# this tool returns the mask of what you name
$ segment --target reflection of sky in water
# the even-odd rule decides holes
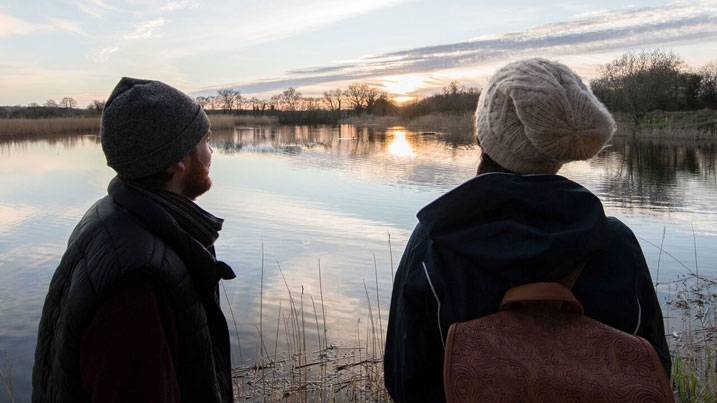
[[[369,301],[377,318],[376,299],[380,299],[384,332],[390,296],[391,276],[416,221],[415,214],[421,207],[474,175],[480,151],[460,138],[447,143],[441,134],[421,134],[395,127],[387,132],[344,126],[337,128],[310,127],[263,129],[243,128],[232,133],[214,133],[215,152],[212,167],[213,189],[197,201],[201,206],[226,220],[217,245],[218,255],[235,269],[238,278],[224,283],[242,341],[243,357],[254,357],[258,347],[259,299],[263,299],[265,331],[274,335],[281,305],[282,317],[288,313],[288,286],[297,305],[302,301],[313,337],[315,333],[314,305],[320,320],[322,290],[329,338],[334,343],[353,344],[358,326],[365,335]],[[89,206],[104,193],[113,172],[106,165],[97,139],[78,137],[71,141],[0,143],[0,279],[0,352],[7,351],[15,364],[16,384],[21,397],[29,387],[36,327],[48,283],[74,225]],[[708,165],[714,166],[714,153],[684,157],[692,169],[677,165],[652,176],[623,162],[636,151],[640,160],[653,155],[659,164],[670,151],[657,148],[618,147],[593,161],[568,164],[559,173],[583,184],[604,200],[606,212],[625,221],[639,237],[654,276],[665,283],[697,264],[701,273],[717,273],[717,217],[713,207],[717,185]],[[264,272],[264,295],[260,294],[262,264]],[[664,254],[655,246],[664,243]],[[389,234],[393,253],[389,254]]]

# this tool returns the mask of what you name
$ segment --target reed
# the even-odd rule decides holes
[[[14,403],[15,401],[14,394],[15,396],[15,391],[13,381],[13,366],[8,358],[7,353],[3,353],[3,364],[0,370],[0,381],[2,381],[3,387],[5,391],[9,398],[9,403]]]
[[[683,276],[672,284],[672,288],[675,292],[674,296],[668,303],[669,307],[677,311],[680,322],[680,329],[671,334],[671,352],[673,360],[672,378],[676,397],[679,402],[717,402],[717,347],[715,343],[717,336],[717,294],[715,290],[717,283],[714,279],[693,272]],[[668,317],[673,316],[668,313]]]
[[[665,320],[673,365],[671,376],[676,402],[717,402],[717,347],[715,343],[717,337],[717,282],[715,278],[700,274],[697,256],[696,236],[693,231],[694,268],[689,266],[664,249],[665,231],[664,229],[661,242],[657,245],[644,239],[642,241],[658,249],[658,256],[655,281],[657,287],[664,285],[668,287],[668,298],[666,302]],[[663,255],[670,257],[676,263],[686,271],[675,280],[665,284],[659,282],[659,274]],[[679,321],[678,326],[672,327],[670,321],[676,317]]]
[[[208,116],[210,120],[212,129],[219,130],[233,129],[237,126],[267,126],[278,125],[278,118],[275,116],[259,115],[261,116],[247,115],[241,115],[219,114],[210,113]]]
[[[279,314],[274,332],[275,338],[273,355],[264,346],[263,318],[259,318],[260,343],[259,354],[254,364],[241,365],[233,369],[236,401],[244,400],[270,402],[314,402],[323,401],[349,402],[358,401],[389,402],[390,398],[383,384],[383,329],[380,316],[380,299],[378,281],[378,269],[374,259],[376,291],[375,297],[379,318],[374,318],[374,309],[368,285],[364,282],[368,314],[368,321],[363,329],[361,318],[357,320],[354,347],[340,347],[330,343],[327,329],[321,263],[319,259],[318,265],[319,287],[319,300],[310,295],[311,307],[304,303],[305,291],[303,285],[299,296],[292,292],[280,263],[276,262],[284,284],[288,301],[289,312],[282,312],[283,301],[279,301]],[[308,339],[314,326],[316,330],[317,350],[309,350]],[[285,352],[278,352],[280,335],[283,329]],[[260,308],[260,317],[265,311]],[[319,368],[316,372],[309,370]]]
[[[0,136],[16,136],[39,135],[57,135],[87,133],[99,133],[100,121],[100,117],[68,117],[64,118],[53,118],[31,119],[22,118],[16,119],[0,119]]]

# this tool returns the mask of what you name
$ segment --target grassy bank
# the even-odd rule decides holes
[[[30,119],[23,118],[15,119],[0,119],[0,136],[22,136],[26,137],[36,135],[38,136],[99,133],[101,118],[97,117],[75,117],[63,118],[54,118]],[[278,119],[274,116],[229,115],[225,114],[209,114],[210,121],[213,129],[232,129],[237,126],[266,126],[278,124]]]
[[[636,128],[630,116],[624,113],[615,113],[614,116],[617,123],[617,135],[647,138],[682,139],[695,140],[717,140],[717,110],[705,109],[694,111],[676,111],[672,112],[658,111],[648,112],[638,128]]]
[[[709,109],[694,111],[680,111],[674,112],[654,111],[647,114],[639,129],[636,129],[630,117],[622,112],[614,114],[617,124],[617,136],[633,136],[647,138],[683,139],[696,140],[717,140],[717,111]],[[469,137],[473,136],[474,124],[473,113],[452,114],[448,113],[434,113],[410,119],[405,119],[398,116],[381,116],[362,114],[341,119],[338,123],[382,129],[395,126],[403,126],[410,130],[422,132],[438,132]],[[99,133],[100,117],[75,117],[71,118],[21,119],[0,119],[0,136],[56,135],[86,133]],[[229,129],[239,126],[266,126],[279,125],[280,119],[275,115],[234,115],[209,112],[209,117],[213,128],[218,130]]]
[[[278,125],[278,118],[275,116],[267,116],[239,115],[219,114],[209,113],[208,115],[213,129],[220,130],[232,129],[237,126],[267,126]]]
[[[88,133],[92,132],[99,133],[100,121],[100,117],[73,117],[69,118],[54,118],[32,119],[21,118],[19,119],[0,119],[0,136],[19,136],[42,135],[54,134],[59,135]]]
[[[403,126],[410,130],[418,131],[439,132],[463,132],[472,133],[474,123],[473,122],[473,113],[453,114],[436,113],[415,118],[410,120],[404,119],[398,116],[380,116],[368,115],[352,116],[341,120],[341,124],[349,124],[357,126],[365,126],[381,128],[385,128],[395,126]]]

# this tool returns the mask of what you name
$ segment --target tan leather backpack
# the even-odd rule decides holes
[[[498,313],[464,322],[452,324],[448,332],[444,362],[444,383],[447,402],[675,402],[670,383],[656,352],[647,340],[624,332],[584,316],[582,307],[568,287],[556,282],[543,282],[518,286],[510,289],[505,295]]]

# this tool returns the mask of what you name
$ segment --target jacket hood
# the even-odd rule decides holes
[[[454,256],[444,256],[445,261],[465,260],[472,269],[492,272],[496,277],[519,284],[548,279],[557,279],[581,267],[590,256],[608,245],[612,237],[602,205],[596,196],[578,184],[558,175],[519,175],[504,173],[490,173],[477,176],[454,189],[420,210],[417,216],[422,227],[431,241],[441,250]]]

